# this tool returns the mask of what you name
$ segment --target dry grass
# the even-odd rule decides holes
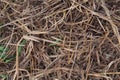
[[[120,28],[120,5],[119,7],[120,1],[118,0],[0,0],[0,79],[3,80],[120,80],[120,40],[120,34],[119,36]]]

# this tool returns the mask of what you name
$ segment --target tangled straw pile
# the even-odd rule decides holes
[[[120,33],[119,35],[120,29],[120,0],[0,0],[0,78],[8,80],[119,80],[120,78]]]

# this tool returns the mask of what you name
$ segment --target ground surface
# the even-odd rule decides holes
[[[119,35],[120,29],[120,0],[0,0],[0,80],[120,80],[120,33]]]

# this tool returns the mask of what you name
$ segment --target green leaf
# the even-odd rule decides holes
[[[2,24],[4,23],[0,23],[0,26],[4,25]]]
[[[57,42],[58,44],[60,41],[61,40],[56,40],[55,43],[52,43],[47,46],[55,46]]]
[[[18,48],[18,52],[19,56],[22,50],[22,47],[24,46],[19,46]],[[27,40],[21,40],[23,41],[19,44],[21,45],[25,45],[26,41]]]
[[[6,52],[10,49],[3,47],[5,46],[0,46],[0,53],[3,53],[5,50],[5,54],[1,55],[3,54],[0,54],[0,58],[3,59],[6,57]]]
[[[15,55],[8,58],[7,55],[8,54],[4,54],[2,57],[2,59],[5,63],[9,63],[10,62],[14,59],[15,59],[16,56]],[[22,50],[23,46],[18,46],[18,52],[19,56]],[[6,47],[0,46],[0,52],[3,52],[5,48]],[[20,44],[21,45],[25,45],[26,41],[27,40],[22,40]],[[6,48],[6,52],[8,49],[9,48]]]
[[[11,62],[14,58],[9,58],[11,59],[7,59],[3,62],[7,63]]]
[[[1,46],[0,47],[0,52],[3,52],[5,47]]]
[[[47,46],[55,46],[57,44],[50,44]]]
[[[4,62],[7,63],[11,62],[14,58],[15,59],[16,56],[15,55],[9,58],[4,59]],[[19,56],[22,50],[23,46],[18,46],[18,52]],[[26,41],[27,40],[22,40],[20,44],[21,45],[25,45]]]
[[[4,48],[6,53],[9,49],[4,47],[5,46],[0,46],[0,52],[2,53],[4,50]]]
[[[8,76],[4,74],[1,74],[0,76],[2,79],[3,80],[8,79]]]

